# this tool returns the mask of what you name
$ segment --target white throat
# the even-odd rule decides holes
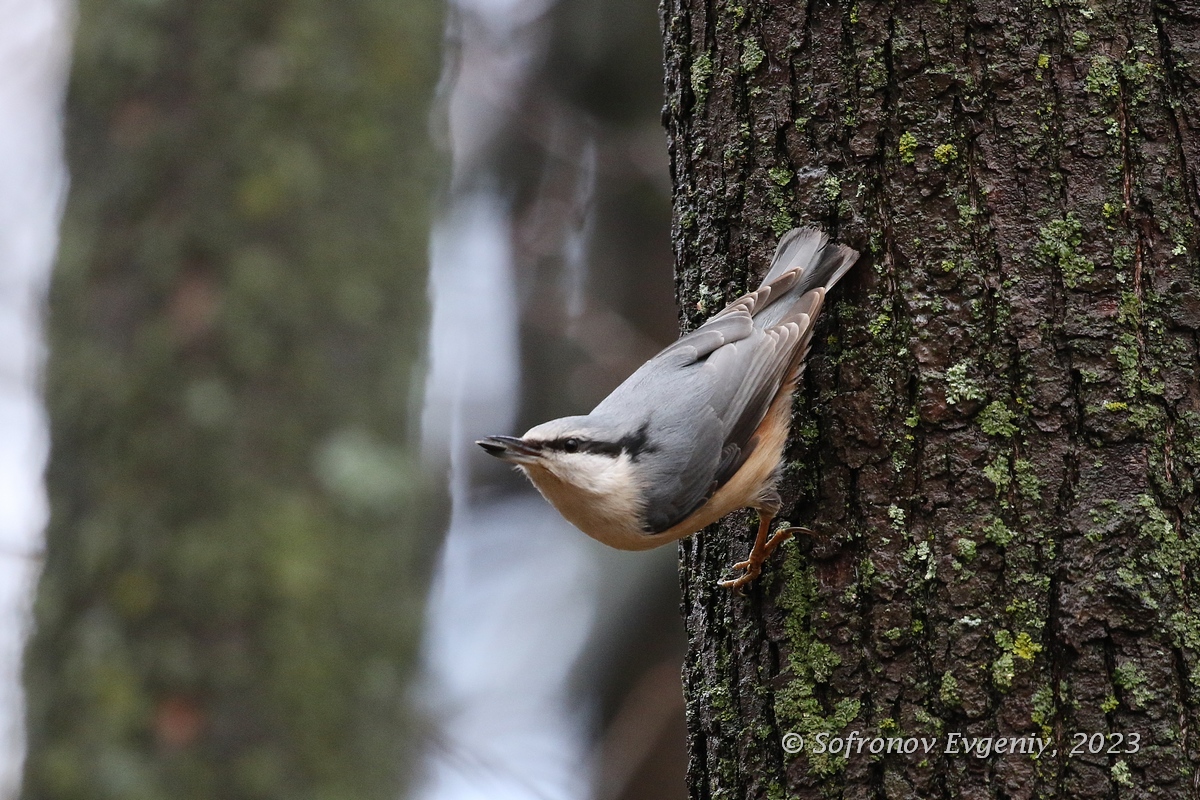
[[[660,543],[642,529],[643,493],[629,455],[623,452],[616,457],[592,453],[555,454],[542,463],[521,466],[539,491],[566,519],[586,534],[609,546],[625,550],[645,550],[656,546]]]

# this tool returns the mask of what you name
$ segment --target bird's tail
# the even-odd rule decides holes
[[[802,295],[816,287],[832,288],[858,259],[859,253],[851,248],[830,242],[827,234],[816,228],[795,228],[784,235],[779,241],[771,266],[761,285],[767,285],[788,271],[799,268],[803,270],[799,283],[792,291],[797,295]]]
[[[859,254],[851,248],[830,242],[826,233],[814,228],[797,228],[786,234],[780,241],[771,267],[758,290],[747,297],[752,299],[754,323],[759,328],[770,328],[803,314],[813,321],[820,312],[826,294],[855,263]]]

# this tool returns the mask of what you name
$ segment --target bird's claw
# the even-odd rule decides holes
[[[734,590],[739,589],[756,579],[761,573],[761,562],[757,563],[747,560],[733,565],[732,570],[735,571],[741,570],[742,574],[734,578],[718,581],[718,585],[723,588]]]
[[[814,534],[812,530],[804,527],[796,526],[787,526],[776,529],[764,546],[753,548],[748,559],[734,564],[730,569],[735,573],[741,570],[742,574],[732,578],[718,581],[718,586],[733,590],[738,590],[750,583],[760,576],[764,562],[778,546],[792,537],[794,533]]]

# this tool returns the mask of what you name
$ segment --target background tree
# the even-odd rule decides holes
[[[685,795],[685,735],[679,669],[686,644],[679,621],[676,553],[625,554],[603,547],[569,527],[518,472],[481,452],[473,440],[500,430],[522,431],[544,420],[587,410],[677,334],[670,238],[670,185],[662,124],[662,52],[655,5],[639,0],[518,0],[512,3],[458,4],[448,10],[449,70],[443,83],[453,169],[433,250],[431,362],[424,441],[443,443],[455,510],[447,538],[446,578],[432,595],[430,641],[456,641],[456,648],[431,646],[429,699],[437,720],[430,750],[430,784],[456,796],[466,792],[571,795],[590,790],[597,798],[665,800]],[[457,259],[441,241],[479,242],[482,235],[495,249],[464,250]],[[496,375],[497,364],[521,374],[510,395]],[[471,318],[470,337],[440,334],[464,316]],[[591,763],[589,788],[577,766],[581,759]],[[515,332],[520,354],[501,346]],[[575,633],[588,637],[581,653],[573,644]],[[510,285],[520,312],[507,310]],[[503,552],[507,567],[496,572],[495,554]],[[517,420],[506,421],[510,402]],[[556,633],[565,623],[574,634]],[[571,615],[588,608],[588,619]]]
[[[797,432],[787,457],[783,490],[793,520],[818,532],[789,546],[747,596],[729,595],[714,582],[750,545],[745,516],[681,545],[683,602],[691,648],[686,666],[691,797],[1192,797],[1200,777],[1200,590],[1200,528],[1194,483],[1200,464],[1200,295],[1197,291],[1200,139],[1193,118],[1200,101],[1200,5],[1190,2],[787,3],[666,0],[663,4],[678,287],[689,327],[756,282],[779,235],[799,221],[820,221],[865,255],[836,296],[797,401]],[[835,757],[781,752],[780,735],[856,730],[887,735],[1053,736],[1058,750],[1044,755]],[[1137,734],[1140,751],[1070,754],[1073,732]]]
[[[111,2],[81,2],[66,125],[72,186],[49,309],[50,354],[45,388],[54,445],[48,475],[52,514],[27,663],[29,749],[24,798],[269,798],[396,797],[405,759],[404,681],[411,667],[428,561],[438,529],[419,513],[419,478],[406,444],[414,366],[423,331],[427,206],[433,171],[426,141],[428,99],[437,73],[441,7],[431,0]]]

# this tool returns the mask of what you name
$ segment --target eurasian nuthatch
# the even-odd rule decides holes
[[[604,544],[629,551],[654,548],[692,534],[744,506],[759,510],[760,521],[756,540],[747,560],[733,566],[742,573],[720,584],[734,589],[756,579],[767,556],[796,529],[785,526],[769,536],[771,522],[782,506],[776,488],[791,416],[791,401],[826,294],[858,259],[857,251],[832,243],[817,229],[794,229],[782,238],[760,288],[740,298],[648,361],[587,415],[552,420],[530,429],[523,437],[491,436],[476,442],[490,454],[521,467],[542,495],[573,525]]]

